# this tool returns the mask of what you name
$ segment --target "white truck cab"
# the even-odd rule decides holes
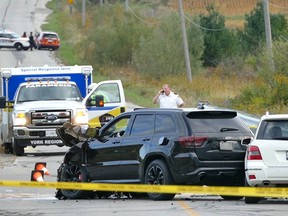
[[[92,84],[92,66],[72,66],[52,67],[44,66],[42,67],[5,68],[1,68],[2,94],[0,98],[0,108],[3,108],[2,113],[1,137],[5,146],[5,152],[8,153],[12,152],[19,156],[24,155],[24,148],[28,146],[35,147],[41,145],[54,145],[61,146],[65,145],[56,133],[56,128],[63,125],[66,121],[80,126],[84,129],[90,126],[95,127],[102,127],[108,120],[125,111],[125,99],[123,87],[120,80],[113,80],[105,81],[95,84],[94,88],[88,93],[88,86]],[[95,99],[96,95],[101,97],[100,101]]]

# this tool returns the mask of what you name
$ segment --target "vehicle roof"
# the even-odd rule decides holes
[[[74,84],[76,85],[77,84],[73,81],[67,81],[69,82],[65,81],[56,81],[58,82],[50,81],[32,81],[28,82],[24,82],[20,84],[20,86],[27,85],[42,84],[67,84],[67,83],[75,85]]]
[[[288,114],[270,114],[266,115],[263,115],[261,118],[261,120],[267,120],[272,119],[270,120],[275,119],[288,119]]]
[[[43,31],[39,33],[42,34],[40,33],[45,34],[43,33],[47,34],[54,34],[58,35],[58,33],[50,31]]]
[[[218,111],[225,112],[233,112],[237,113],[236,111],[221,109],[208,109],[190,108],[136,108],[135,107],[134,112],[147,112],[151,111],[156,112],[186,112],[184,113],[193,112],[212,112],[210,111],[216,112],[220,112]]]
[[[17,35],[17,33],[10,30],[7,30],[3,29],[1,30],[0,31],[0,32],[11,33],[16,33]]]

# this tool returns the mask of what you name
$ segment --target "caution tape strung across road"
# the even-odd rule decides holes
[[[131,184],[121,184],[83,183],[61,182],[41,182],[19,181],[0,181],[0,186],[5,187],[26,187],[49,188],[65,189],[82,190],[109,191],[134,192],[142,192],[165,193],[186,193],[210,195],[218,195],[241,196],[270,197],[288,198],[288,188],[261,187],[241,187],[203,186],[161,185],[153,185]]]

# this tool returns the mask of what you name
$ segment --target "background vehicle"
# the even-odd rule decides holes
[[[0,107],[3,108],[3,120],[1,126],[1,137],[5,146],[6,153],[12,152],[19,156],[24,155],[24,147],[29,146],[35,147],[39,145],[55,145],[62,146],[64,145],[57,135],[55,130],[58,126],[62,126],[66,121],[76,124],[88,127],[88,122],[98,124],[93,121],[98,121],[109,112],[117,109],[119,105],[125,104],[124,90],[120,81],[106,81],[98,83],[90,94],[83,100],[88,92],[87,86],[92,83],[92,66],[87,66],[39,67],[5,68],[1,68],[2,93],[3,97],[0,97]],[[108,94],[116,93],[118,96],[118,103],[106,104],[101,104],[101,110],[98,104],[92,104],[93,100],[89,98],[91,94],[103,85],[116,85],[118,91],[106,89]],[[95,117],[89,119],[88,111]],[[110,114],[108,115],[112,118],[115,116]],[[97,123],[101,126],[100,122]],[[111,114],[117,114],[116,112]]]
[[[177,184],[182,185],[188,184],[199,185],[244,186],[244,166],[245,146],[241,146],[241,140],[246,137],[252,137],[253,133],[237,115],[236,111],[212,110],[184,109],[138,109],[133,112],[126,112],[111,120],[100,129],[98,137],[85,142],[79,142],[68,150],[61,165],[58,170],[58,181],[74,181],[114,183],[137,183],[161,185]],[[78,190],[59,190],[58,196],[73,199],[87,196],[89,192]],[[168,200],[173,198],[175,194],[165,194],[147,193],[152,200]],[[225,199],[241,199],[242,197],[221,196]]]
[[[260,123],[254,138],[248,146],[245,159],[245,166],[246,186],[257,187],[288,187],[288,114],[276,114],[274,115],[266,115],[262,116]],[[260,197],[245,197],[245,203],[256,203],[260,201]],[[248,142],[251,140],[247,140]]]
[[[60,39],[57,33],[55,32],[51,32],[43,31],[45,32],[40,32],[38,36],[35,39],[36,47],[38,50],[43,49],[47,49],[56,50],[60,48]]]
[[[0,33],[0,49],[3,48],[14,48],[19,51],[22,50],[28,50],[30,45],[29,43],[29,39],[28,38],[24,38],[19,35],[16,33],[11,31],[5,30],[1,30]]]

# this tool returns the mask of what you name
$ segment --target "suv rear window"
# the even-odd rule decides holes
[[[228,132],[226,131],[233,132],[249,132],[249,130],[239,117],[237,117],[237,113],[232,111],[233,112],[227,111],[201,111],[197,112],[191,112],[186,114],[187,117],[190,125],[191,125],[193,132],[196,132],[203,133],[203,132],[207,133]]]
[[[43,33],[43,38],[56,38],[57,39],[58,38],[56,34],[51,34],[45,33],[44,35]]]
[[[288,139],[288,120],[263,120],[261,123],[258,134],[256,139],[272,140],[283,139]]]

